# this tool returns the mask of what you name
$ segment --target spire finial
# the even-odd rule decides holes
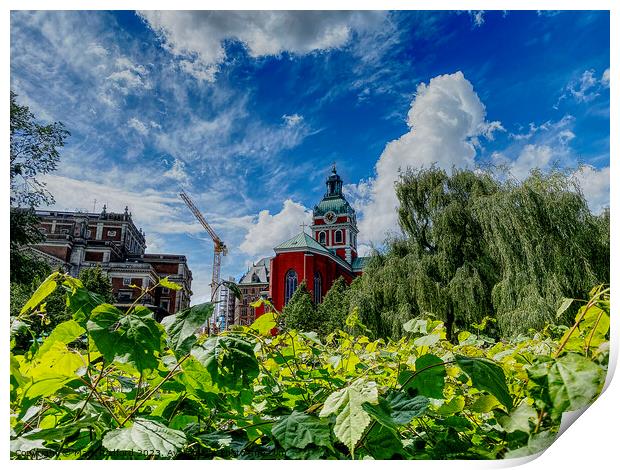
[[[300,223],[300,227],[302,228],[302,232],[305,233],[305,229],[307,225],[306,223],[305,225],[305,220],[304,223],[303,221],[301,225]]]
[[[332,172],[333,174],[337,174],[336,167],[336,163],[334,160],[332,163]]]

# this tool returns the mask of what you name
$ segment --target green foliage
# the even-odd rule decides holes
[[[284,318],[286,328],[302,331],[311,331],[322,332],[324,327],[324,323],[318,315],[312,300],[312,297],[307,288],[304,280],[297,288],[287,305],[283,308],[282,315]]]
[[[323,330],[328,333],[344,328],[346,318],[349,312],[349,303],[347,285],[343,278],[339,277],[332,285],[330,289],[325,296],[323,300],[317,307],[317,311],[318,317],[322,319],[324,323]]]
[[[20,206],[35,207],[43,203],[49,204],[54,202],[52,195],[45,188],[45,184],[37,179],[37,175],[46,174],[55,170],[60,157],[58,149],[64,145],[64,141],[70,135],[61,122],[56,122],[45,125],[39,123],[28,107],[17,103],[17,95],[11,91],[10,96],[10,170],[11,192],[11,204],[16,204]]]
[[[430,315],[445,321],[448,339],[454,341],[456,330],[470,328],[488,318],[485,334],[497,337],[526,333],[531,329],[538,330],[550,323],[568,324],[575,311],[574,306],[566,306],[558,319],[555,314],[565,298],[585,298],[591,285],[609,281],[609,213],[594,217],[575,182],[565,173],[554,171],[545,174],[535,171],[522,182],[495,176],[487,172],[454,169],[451,175],[435,167],[403,173],[395,188],[400,202],[399,218],[405,237],[389,241],[386,252],[373,255],[362,276],[349,288],[350,308],[358,306],[364,321],[376,336],[398,338],[405,333],[402,326],[412,318],[425,318]]]
[[[162,322],[165,328],[167,335],[168,345],[175,353],[179,357],[188,353],[197,340],[196,334],[199,329],[204,326],[213,312],[214,308],[213,304],[209,303],[205,303],[196,305],[164,318]]]
[[[131,364],[140,372],[157,369],[158,359],[156,355],[162,349],[163,329],[153,318],[153,313],[143,307],[136,307],[126,314],[110,304],[102,304],[94,309],[86,325],[89,335],[97,349],[102,354],[106,361]]]
[[[113,289],[109,277],[102,271],[100,265],[92,268],[85,268],[79,271],[78,279],[82,282],[82,284],[85,290],[99,295],[104,302],[109,303],[114,302]]]
[[[196,327],[212,309],[210,303],[179,313],[160,326],[143,306],[134,306],[124,313],[108,304],[92,305],[97,296],[87,294],[81,282],[58,272],[42,287],[14,321],[27,323],[52,296],[49,285],[64,293],[74,317],[58,325],[47,338],[38,339],[26,353],[13,348],[10,357],[11,458],[24,458],[26,451],[37,451],[46,457],[65,459],[171,458],[406,459],[490,459],[528,455],[548,447],[559,429],[562,413],[587,406],[601,391],[609,356],[608,331],[601,342],[587,341],[602,332],[597,321],[585,320],[590,310],[608,312],[609,289],[596,288],[571,329],[545,328],[530,338],[522,335],[499,343],[479,334],[461,331],[458,343],[448,342],[445,323],[428,318],[412,320],[405,325],[407,336],[398,340],[370,339],[356,312],[348,316],[344,325],[361,333],[352,334],[339,330],[321,341],[315,332],[297,332],[291,328],[276,336],[267,333],[280,316],[274,311],[252,325],[209,337],[197,334]],[[584,302],[573,300],[576,307]]]

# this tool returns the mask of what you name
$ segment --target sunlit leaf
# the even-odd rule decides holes
[[[52,293],[54,292],[57,286],[57,279],[63,275],[58,272],[54,272],[46,278],[43,282],[32,295],[26,303],[21,310],[20,315],[33,309],[36,307]]]
[[[182,289],[182,287],[180,284],[170,281],[168,277],[166,277],[159,280],[159,285],[163,287],[168,289],[177,291]]]
[[[177,354],[178,357],[188,354],[197,339],[195,334],[200,327],[204,326],[213,312],[214,308],[213,303],[203,303],[180,311],[176,314],[165,317],[161,322],[165,329],[167,334],[167,339],[169,347]]]
[[[128,427],[111,431],[105,434],[103,438],[103,446],[110,451],[129,451],[159,453],[165,457],[174,456],[177,452],[183,448],[186,443],[186,437],[183,432],[169,428],[162,424],[152,420],[142,418],[138,418]]]
[[[378,403],[378,395],[377,384],[372,381],[367,382],[360,378],[348,386],[329,395],[324,404],[319,416],[326,417],[332,414],[337,414],[336,422],[334,428],[334,432],[337,438],[346,445],[353,454],[354,448],[371,420],[369,415],[362,407],[363,403]]]

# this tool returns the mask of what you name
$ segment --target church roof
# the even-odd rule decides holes
[[[303,232],[275,247],[274,250],[282,249],[303,248],[311,248],[318,251],[323,252],[330,254],[329,250],[315,240],[311,236],[304,232]]]
[[[240,280],[239,284],[264,284],[269,283],[269,263],[270,257],[265,257],[267,258],[263,258],[252,266],[248,271]]]
[[[368,261],[369,261],[370,257],[358,257],[353,260],[351,267],[352,266],[353,271],[363,270]]]
[[[314,216],[321,216],[330,211],[332,211],[336,214],[354,214],[354,210],[342,195],[337,197],[324,197],[314,208]]]

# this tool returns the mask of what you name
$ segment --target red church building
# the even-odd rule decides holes
[[[274,248],[275,255],[270,262],[270,271],[269,294],[276,309],[280,310],[287,304],[299,284],[304,281],[316,304],[320,303],[336,279],[342,276],[348,284],[357,276],[361,275],[367,258],[357,256],[357,238],[358,232],[355,212],[342,194],[342,178],[337,174],[335,164],[326,182],[327,190],[323,198],[313,209],[312,236],[304,231]]]

